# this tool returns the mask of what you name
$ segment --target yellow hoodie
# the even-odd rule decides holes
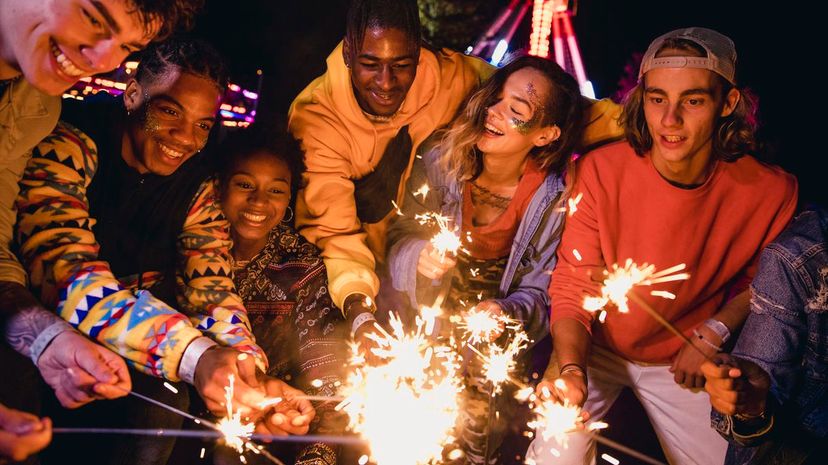
[[[377,257],[382,262],[385,252],[385,238],[388,221],[397,213],[393,210],[378,223],[362,224],[357,216],[354,194],[354,180],[360,179],[375,169],[388,143],[404,125],[408,125],[413,147],[408,166],[400,181],[395,201],[400,206],[417,147],[437,129],[450,123],[467,95],[494,72],[494,68],[482,60],[445,49],[438,52],[421,49],[415,80],[398,112],[390,122],[373,122],[365,116],[354,95],[349,71],[344,65],[341,42],[327,58],[327,72],[310,83],[295,99],[289,111],[289,130],[301,142],[307,168],[304,178],[305,185],[297,200],[296,224],[301,234],[320,248],[328,273],[330,296],[341,309],[348,294],[359,293],[375,297],[380,284],[374,270]],[[582,153],[596,145],[623,138],[623,130],[616,122],[622,108],[609,99],[593,102],[588,111],[584,136],[579,146]]]
[[[409,163],[401,180],[395,201],[401,200],[417,146],[435,130],[449,123],[466,96],[493,72],[494,68],[482,60],[445,49],[435,52],[421,48],[416,77],[400,109],[390,122],[372,122],[365,115],[354,97],[349,70],[344,65],[341,42],[327,58],[327,72],[310,83],[295,99],[289,111],[289,131],[302,142],[307,168],[304,178],[305,184],[297,199],[296,226],[302,234],[321,249],[328,274],[330,294],[335,304],[342,308],[347,295],[358,292],[370,296],[376,296],[380,284],[374,271],[376,257],[384,256],[386,226],[394,211],[377,223],[362,225],[357,216],[354,194],[354,181],[372,172],[377,165],[389,141],[407,124],[413,148]]]

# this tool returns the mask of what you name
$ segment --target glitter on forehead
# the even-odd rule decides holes
[[[527,121],[514,117],[510,118],[509,122],[516,131],[523,135],[527,134],[540,123],[544,114],[543,104],[540,98],[534,83],[531,81],[525,86],[525,91],[529,98],[530,103],[533,105],[533,116]]]

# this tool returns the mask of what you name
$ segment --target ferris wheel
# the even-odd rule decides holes
[[[509,4],[498,16],[487,30],[467,52],[488,59],[493,65],[499,65],[514,40],[515,34],[531,9],[531,32],[529,37],[528,54],[548,58],[553,58],[563,68],[577,79],[583,95],[594,98],[594,91],[591,83],[587,78],[571,19],[577,13],[577,0],[510,0]]]

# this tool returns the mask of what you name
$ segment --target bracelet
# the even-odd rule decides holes
[[[719,336],[721,340],[721,345],[727,342],[731,335],[729,328],[722,322],[714,318],[709,318],[703,322],[703,325],[715,333]]]
[[[559,372],[559,376],[564,374],[564,373],[576,371],[580,372],[586,378],[586,372],[584,368],[578,363],[571,362],[565,364],[560,368]]]
[[[693,331],[693,335],[700,340],[700,341],[718,352],[721,351],[721,347],[714,344],[708,340],[700,333],[695,329]]]
[[[376,319],[373,314],[374,313],[368,312],[364,312],[357,316],[353,321],[352,326],[351,337],[353,338],[357,330],[364,324],[370,321],[376,321]]]

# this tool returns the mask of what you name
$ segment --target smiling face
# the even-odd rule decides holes
[[[222,208],[231,225],[231,232],[236,243],[243,247],[259,251],[266,244],[269,232],[283,219],[290,200],[291,172],[286,162],[278,157],[266,152],[257,152],[245,157],[231,168],[229,177],[221,190]]]
[[[134,7],[126,0],[8,0],[0,3],[0,20],[0,78],[12,77],[21,73],[29,83],[47,94],[59,95],[74,84],[82,77],[109,71],[116,68],[132,52],[144,48],[159,29],[161,23],[145,25]]]
[[[702,182],[708,166],[712,163],[712,137],[717,119],[729,115],[738,103],[740,93],[733,88],[723,97],[721,83],[716,74],[706,69],[690,68],[657,68],[647,72],[644,77],[644,99],[643,108],[648,130],[652,137],[652,161],[662,175],[673,181],[690,184]],[[679,51],[674,52],[664,56],[679,55]]]
[[[540,71],[526,66],[514,72],[506,80],[495,102],[488,107],[485,122],[485,128],[477,144],[478,149],[485,155],[503,154],[510,156],[525,156],[531,148],[548,144],[560,137],[560,130],[554,125],[541,125],[544,118],[544,104],[551,90],[549,81]]]
[[[417,68],[418,50],[412,48],[412,42],[403,31],[394,28],[386,29],[375,27],[366,29],[362,45],[357,51],[346,41],[343,51],[345,62],[349,66],[355,97],[363,111],[378,116],[389,116],[394,114],[400,107],[415,79]]]
[[[125,135],[123,155],[127,164],[142,173],[152,173],[160,175],[170,175],[182,164],[198,152],[206,144],[210,131],[215,123],[221,95],[216,83],[202,77],[182,71],[174,66],[165,73],[143,86],[134,80],[130,81],[124,94],[125,107],[131,114]]]

